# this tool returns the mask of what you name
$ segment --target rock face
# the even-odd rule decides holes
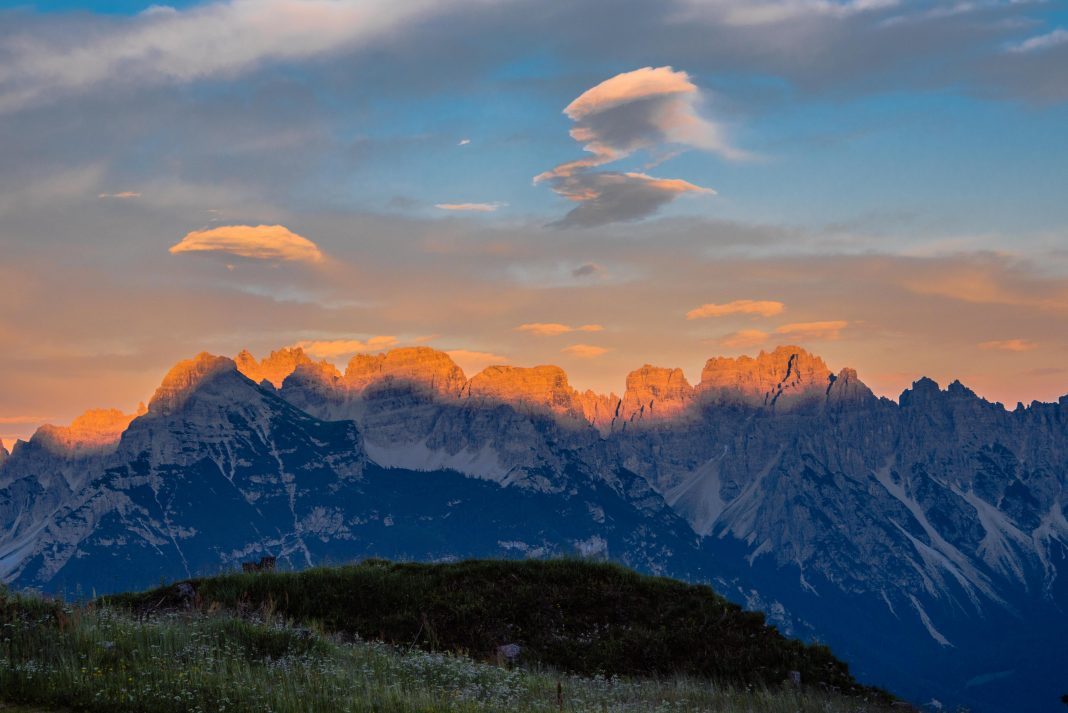
[[[819,402],[830,384],[831,373],[823,360],[798,347],[782,346],[769,353],[762,352],[755,358],[743,356],[736,359],[719,357],[707,360],[697,391],[702,400],[708,403],[741,405],[752,407],[773,407],[782,412]]]
[[[475,408],[505,404],[524,412],[539,413],[571,420],[586,421],[586,416],[582,406],[582,397],[570,386],[566,373],[557,366],[538,366],[529,368],[506,366],[491,366],[474,376],[466,385],[461,394]]]
[[[225,375],[229,375],[238,372],[235,363],[228,358],[202,353],[192,359],[180,362],[171,369],[165,377],[149,403],[148,409],[152,414],[164,415],[181,410],[189,396],[194,393],[200,385]]]
[[[48,450],[77,456],[104,452],[114,448],[118,443],[121,436],[133,419],[146,413],[147,409],[142,403],[134,414],[125,414],[117,409],[94,409],[86,412],[77,418],[67,427],[49,425],[41,426],[31,438]]]
[[[647,364],[640,369],[631,372],[626,379],[626,388],[613,426],[674,420],[683,418],[693,405],[696,390],[687,381],[681,369],[670,369],[652,366]]]
[[[447,398],[455,398],[467,382],[463,371],[444,353],[425,347],[394,349],[384,354],[372,355],[355,355],[349,363],[343,379],[345,388],[353,393],[376,388],[408,388],[414,391]]]
[[[237,370],[258,384],[266,380],[276,388],[281,387],[283,380],[295,370],[300,365],[313,363],[300,346],[295,348],[286,348],[272,352],[268,357],[258,360],[246,350],[242,350],[234,359]]]
[[[10,583],[56,590],[76,583],[102,591],[232,564],[257,554],[281,555],[291,566],[370,555],[428,558],[601,552],[648,571],[714,581],[718,588],[748,606],[761,608],[787,634],[819,637],[847,659],[861,678],[914,698],[990,711],[1053,710],[1068,630],[1068,495],[1068,400],[1006,411],[955,382],[946,389],[921,378],[895,402],[875,397],[850,368],[833,373],[822,360],[794,346],[749,358],[709,360],[696,387],[679,370],[646,366],[629,374],[622,398],[576,391],[558,367],[493,367],[468,379],[446,354],[421,347],[353,358],[344,374],[328,364],[297,360],[278,388],[253,382],[230,360],[202,354],[169,372],[145,414],[131,422],[111,452],[54,452],[40,438],[18,446],[0,467],[0,575]]]

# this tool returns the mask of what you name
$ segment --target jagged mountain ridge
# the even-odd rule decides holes
[[[47,586],[57,580],[33,574],[27,541],[46,559],[107,500],[109,522],[96,521],[79,543],[91,543],[95,531],[134,532],[130,489],[140,487],[135,463],[150,463],[157,477],[194,477],[200,489],[242,466],[274,482],[276,502],[290,501],[285,479],[300,469],[332,471],[316,451],[359,459],[365,476],[340,486],[327,476],[284,509],[265,517],[234,499],[226,527],[209,532],[193,504],[204,495],[185,487],[185,509],[160,507],[149,540],[201,541],[223,540],[229,549],[190,546],[196,566],[229,565],[256,551],[285,552],[297,565],[327,557],[398,553],[419,557],[602,551],[648,570],[716,579],[721,589],[771,614],[782,628],[822,635],[866,671],[903,693],[946,690],[944,681],[919,685],[894,670],[904,656],[934,671],[959,662],[950,694],[978,709],[1001,682],[1038,676],[1041,660],[1023,674],[1012,669],[1030,653],[1000,654],[989,640],[1007,627],[1050,643],[1065,626],[1065,473],[1068,469],[1068,403],[1039,404],[1009,412],[955,383],[945,390],[922,378],[896,402],[875,397],[850,368],[833,374],[822,360],[794,346],[751,358],[709,360],[696,387],[677,370],[646,366],[630,374],[622,397],[577,392],[558,367],[492,367],[468,379],[446,354],[422,347],[354,357],[345,372],[283,349],[262,362],[239,356],[253,378],[238,377],[232,361],[204,356],[168,375],[145,415],[134,421],[113,448],[59,457],[38,436],[19,446],[0,472],[0,520],[9,533],[0,543],[0,571],[7,580]],[[353,437],[317,436],[305,428],[301,463],[278,463],[271,451],[261,417],[282,409],[281,423],[355,423]],[[463,516],[488,530],[476,536],[453,525],[446,505],[460,491],[497,509],[533,508],[537,515],[516,520],[471,510]],[[159,417],[188,414],[187,394],[197,394],[217,371],[233,388],[221,394],[225,406],[177,424]],[[113,544],[68,546],[67,581],[93,577],[91,563],[104,561]],[[371,519],[382,502],[414,524],[404,537]],[[897,642],[885,652],[863,646],[856,632]],[[316,499],[321,488],[330,487],[340,505]],[[97,473],[87,488],[70,474]],[[420,483],[417,493],[399,489],[400,482]],[[143,521],[153,504],[141,498]]]

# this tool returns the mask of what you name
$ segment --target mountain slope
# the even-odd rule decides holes
[[[793,346],[752,357],[709,359],[696,386],[679,371],[647,365],[629,375],[623,397],[578,392],[558,367],[492,367],[469,379],[444,353],[421,347],[354,357],[344,372],[293,353],[235,362],[203,355],[169,373],[145,414],[133,420],[113,450],[59,451],[37,437],[17,446],[0,471],[0,575],[18,585],[58,589],[94,586],[105,591],[232,566],[266,552],[293,566],[372,555],[432,560],[472,556],[535,556],[578,553],[614,558],[643,570],[714,582],[735,600],[763,610],[786,633],[823,638],[852,659],[862,677],[918,699],[933,697],[983,710],[1041,710],[1063,661],[1059,644],[1068,632],[1066,477],[1068,473],[1068,399],[1007,411],[954,382],[945,390],[922,378],[896,402],[875,397],[850,368],[833,373],[821,359]],[[271,372],[259,385],[238,369]],[[1017,690],[1030,691],[1022,709]]]

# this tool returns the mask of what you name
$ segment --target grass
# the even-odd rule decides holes
[[[510,669],[458,655],[342,638],[272,621],[238,618],[227,613],[199,611],[142,616],[110,607],[74,607],[20,597],[0,596],[0,698],[9,703],[40,708],[14,708],[21,713],[65,710],[107,713],[278,713],[504,711],[523,713],[558,711],[698,711],[790,713],[853,713],[883,710],[882,704],[825,692],[778,687],[716,685],[704,680],[678,676],[652,679],[567,675],[544,670]]]
[[[288,573],[232,574],[192,581],[198,607],[214,607],[238,614],[262,612],[324,631],[436,651],[463,653],[482,660],[493,656],[499,645],[514,642],[523,646],[522,662],[585,676],[602,675],[665,677],[682,675],[743,686],[776,686],[796,670],[806,684],[857,696],[890,700],[888,694],[858,685],[844,665],[826,647],[789,640],[765,623],[762,613],[744,611],[706,586],[642,575],[615,565],[579,560],[486,560],[444,564],[392,563],[373,559],[361,564]],[[181,609],[189,603],[177,584],[147,592],[104,598],[106,604],[142,613]]]

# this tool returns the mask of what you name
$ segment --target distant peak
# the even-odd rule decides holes
[[[52,451],[77,454],[105,451],[118,443],[123,433],[134,419],[147,412],[143,402],[134,413],[127,414],[118,409],[91,409],[74,419],[69,426],[44,425],[35,432],[31,441]]]
[[[202,352],[192,359],[179,362],[167,374],[148,405],[149,412],[163,414],[170,413],[179,408],[193,391],[202,384],[226,373],[237,373],[236,363],[231,359]]]
[[[457,396],[467,381],[462,369],[445,353],[428,347],[402,347],[378,354],[357,354],[350,360],[343,379],[348,389],[363,390],[369,386],[386,382],[407,384],[419,389],[444,395]]]
[[[235,357],[234,362],[238,370],[256,383],[260,383],[265,380],[273,384],[275,388],[280,388],[285,378],[294,372],[299,365],[313,363],[301,347],[289,347],[273,351],[266,357],[259,361],[245,348]]]
[[[502,403],[559,416],[565,416],[575,419],[590,420],[598,410],[598,396],[591,394],[580,394],[572,388],[563,369],[554,365],[540,365],[531,367],[503,366],[490,366],[470,379],[465,390],[465,396],[477,403]]]
[[[768,352],[762,351],[755,357],[742,356],[737,358],[718,357],[707,360],[697,391],[703,398],[713,402],[736,403],[758,406],[773,406],[780,409],[787,408],[823,397],[831,381],[832,374],[823,359],[798,346],[785,345]]]

